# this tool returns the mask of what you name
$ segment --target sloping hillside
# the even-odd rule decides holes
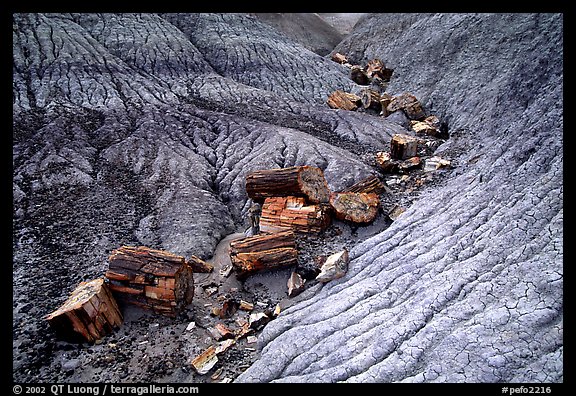
[[[303,165],[320,166],[332,191],[338,191],[377,172],[372,153],[388,148],[393,133],[408,133],[401,125],[374,114],[330,109],[324,102],[335,89],[357,93],[361,88],[349,79],[349,69],[315,53],[252,15],[234,14],[14,14],[13,21],[13,380],[19,382],[70,382],[211,381],[209,376],[195,374],[189,360],[207,346],[209,311],[199,300],[177,321],[128,310],[122,329],[99,344],[72,344],[56,338],[44,319],[80,282],[103,275],[110,252],[121,245],[142,245],[210,259],[222,239],[245,229],[249,203],[244,178],[252,170]],[[379,222],[369,228],[345,229],[355,243],[347,276],[304,293],[263,330],[254,353],[235,347],[221,363],[240,381],[354,382],[391,381],[563,381],[563,145],[563,22],[560,14],[364,15],[351,34],[334,49],[361,64],[377,56],[395,71],[387,91],[395,94],[408,91],[420,98],[427,109],[447,122],[450,137],[436,152],[453,161],[454,169],[424,186],[421,195],[395,223]],[[195,332],[185,330],[192,319],[198,323]]]
[[[394,93],[408,90],[425,99],[424,103],[448,121],[452,137],[438,152],[458,158],[458,168],[441,187],[427,190],[398,221],[387,230],[353,249],[350,273],[338,282],[326,285],[319,293],[302,300],[264,330],[261,358],[240,377],[240,381],[349,382],[498,382],[559,382],[563,381],[563,106],[562,15],[388,15],[366,15],[349,37],[334,50],[362,61],[379,56],[395,72],[388,90]]]

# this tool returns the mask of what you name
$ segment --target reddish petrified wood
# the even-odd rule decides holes
[[[188,265],[183,257],[171,253],[142,246],[138,247],[123,246],[112,252],[109,258],[109,268],[106,275],[110,282],[110,287],[119,301],[143,307],[168,316],[175,316],[185,308],[192,300],[194,289],[192,268]]]
[[[260,230],[263,232],[276,232],[290,229],[297,232],[304,233],[318,233],[326,229],[329,225],[331,221],[329,208],[328,204],[307,205],[305,199],[301,197],[271,197],[265,199],[262,209],[262,213],[260,219]]]
[[[80,283],[61,307],[49,314],[46,318],[49,324],[63,337],[73,340],[81,339],[90,342],[100,339],[122,325],[123,317],[111,292],[102,277],[91,281]]]
[[[338,219],[358,223],[370,223],[375,219],[378,213],[378,208],[380,203],[377,194],[373,193],[364,193],[341,192],[337,193],[332,193],[330,199],[330,203]]]
[[[252,200],[262,202],[265,198],[270,197],[299,196],[304,197],[311,203],[328,203],[330,191],[324,177],[324,173],[320,168],[309,166],[296,166],[294,167],[260,170],[253,171],[246,176],[246,188],[247,194]]]
[[[272,234],[261,234],[256,236],[248,237],[236,240],[230,243],[230,255],[231,261],[239,276],[244,277],[255,272],[294,265],[297,263],[297,252],[294,234],[291,230]]]

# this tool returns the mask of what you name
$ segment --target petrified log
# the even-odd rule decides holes
[[[393,97],[393,96],[388,93],[385,92],[381,94],[380,95],[381,112],[380,115],[386,117],[391,113],[388,109],[388,107],[392,101]]]
[[[398,168],[399,172],[404,174],[421,167],[422,162],[421,158],[417,156],[414,156],[402,161],[399,161]]]
[[[445,137],[440,128],[440,122],[437,116],[432,115],[427,117],[422,121],[411,121],[411,127],[416,133],[420,134],[424,134],[438,138],[442,138]]]
[[[109,268],[106,275],[110,282],[110,287],[119,301],[128,303],[152,310],[159,313],[174,317],[180,312],[191,302],[194,291],[192,268],[188,265],[183,257],[171,253],[142,246],[138,247],[123,246],[112,252],[109,258]]]
[[[370,78],[379,78],[386,82],[390,81],[390,79],[393,73],[393,69],[386,68],[384,62],[379,59],[373,59],[368,62],[366,68],[366,75]]]
[[[350,221],[356,223],[370,223],[375,219],[378,213],[378,208],[380,203],[377,194],[372,193],[339,192],[341,193],[332,193],[330,199],[330,204],[334,210],[336,217],[341,220]]]
[[[122,323],[123,317],[111,292],[105,283],[103,278],[99,278],[88,282],[83,282],[72,292],[70,296],[60,308],[49,314],[46,318],[51,327],[63,336],[70,339],[81,339],[91,342],[95,341],[111,333],[114,328],[118,328]]]
[[[374,192],[372,193],[380,194],[386,190],[384,185],[377,176],[372,175],[367,178],[362,180],[343,190],[342,192],[354,192],[358,193],[361,192],[365,193],[369,193]]]
[[[380,100],[380,95],[377,91],[370,89],[363,89],[360,96],[362,104],[365,109],[371,108],[377,111],[381,111],[382,107]]]
[[[209,263],[208,263],[193,255],[191,255],[191,256],[186,262],[191,268],[193,272],[202,273],[209,273],[213,271],[214,267]]]
[[[345,92],[340,90],[336,90],[329,96],[326,103],[333,109],[341,109],[345,110],[352,111],[356,110],[361,102],[361,98],[354,94]]]
[[[395,134],[392,138],[390,144],[390,154],[393,159],[399,159],[401,160],[416,156],[417,150],[418,140],[412,136],[401,134]]]
[[[294,234],[292,231],[284,231],[272,234],[262,234],[255,236],[239,239],[231,242],[229,254],[233,265],[241,278],[258,271],[284,267],[293,265],[297,263],[297,252]]]
[[[271,233],[288,230],[292,230],[301,233],[318,233],[326,229],[329,225],[331,221],[329,206],[326,204],[306,205],[306,200],[301,197],[271,197],[265,199],[260,220],[260,231],[267,233]]]
[[[270,197],[301,196],[306,198],[309,203],[328,203],[330,191],[323,172],[320,168],[309,166],[297,166],[293,167],[253,171],[246,176],[246,187],[247,195],[252,199],[256,201],[261,201],[265,198]]]
[[[449,167],[451,165],[451,161],[447,160],[444,159],[438,156],[434,156],[427,159],[426,158],[424,169],[425,172],[429,172],[434,171],[438,169]]]
[[[403,110],[407,117],[412,120],[421,120],[425,118],[425,114],[421,105],[417,98],[413,95],[406,92],[402,94],[394,97],[393,97],[390,103],[388,104],[387,109],[389,113],[394,112],[399,110]]]
[[[398,165],[397,161],[393,160],[389,152],[376,152],[376,161],[384,173],[394,173],[398,171]]]

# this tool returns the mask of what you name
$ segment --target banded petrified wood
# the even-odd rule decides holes
[[[361,103],[361,99],[359,96],[352,93],[348,93],[340,90],[336,90],[328,97],[327,102],[328,106],[334,109],[341,109],[345,110],[352,111],[356,110]]]
[[[301,196],[306,198],[309,203],[328,203],[330,191],[324,177],[324,173],[320,168],[309,166],[296,166],[294,167],[282,168],[253,171],[246,176],[246,187],[247,195],[255,201],[262,202],[265,198],[270,197]]]
[[[372,193],[380,194],[386,191],[386,187],[382,182],[377,176],[372,175],[367,178],[362,180],[343,190],[342,192],[354,192],[358,193],[361,192],[365,193],[369,193],[374,192]]]
[[[109,258],[109,268],[106,275],[110,282],[110,287],[119,301],[128,303],[152,310],[159,313],[174,317],[191,302],[194,290],[192,268],[188,265],[183,257],[171,253],[142,246],[138,247],[123,246],[112,252]]]
[[[294,234],[292,231],[284,231],[272,234],[261,234],[256,236],[248,237],[236,240],[230,243],[230,255],[231,261],[234,267],[238,272],[239,277],[244,277],[255,272],[294,265],[297,263],[297,252]]]
[[[95,341],[111,333],[113,329],[120,327],[123,321],[123,317],[111,292],[102,277],[88,282],[83,282],[72,292],[70,296],[60,308],[49,314],[46,318],[50,326],[54,328],[56,332],[68,339],[76,339],[91,342]]]
[[[368,88],[362,90],[360,95],[362,104],[365,109],[371,108],[377,111],[381,111],[382,107],[380,94],[376,91]]]
[[[270,197],[265,200],[262,208],[262,212],[260,220],[260,231],[271,233],[290,229],[296,232],[305,233],[318,233],[326,229],[329,225],[331,221],[329,206],[326,204],[306,205],[306,200],[302,197]]]

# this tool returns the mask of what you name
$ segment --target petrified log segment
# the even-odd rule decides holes
[[[425,114],[423,109],[420,103],[417,98],[413,95],[405,92],[403,94],[393,97],[391,101],[387,107],[388,112],[394,112],[399,110],[403,110],[407,117],[412,120],[421,120],[425,118]]]
[[[105,283],[103,278],[99,278],[91,281],[80,283],[63,305],[46,317],[49,324],[59,333],[67,338],[71,338],[76,339],[81,338],[89,342],[95,341],[111,333],[114,328],[118,328],[122,323],[123,317],[111,292]]]
[[[306,205],[306,200],[302,197],[270,197],[265,200],[262,208],[262,212],[260,220],[260,231],[271,233],[290,229],[297,232],[308,233],[318,233],[326,229],[329,225],[331,220],[328,205],[324,204],[310,205]]]
[[[376,161],[378,165],[379,165],[383,172],[388,173],[396,173],[398,170],[398,161],[394,160],[391,156],[389,152],[376,152]]]
[[[388,107],[392,101],[393,100],[393,96],[385,92],[381,94],[380,95],[381,112],[380,114],[385,117],[386,117],[391,113],[388,109]]]
[[[341,192],[355,192],[357,193],[361,192],[365,193],[369,193],[373,192],[374,193],[379,194],[385,191],[385,187],[384,185],[377,176],[372,175],[372,176],[362,180],[347,188]]]
[[[338,193],[332,193],[330,199],[330,204],[334,210],[337,218],[341,220],[350,221],[356,223],[370,223],[375,219],[378,213],[379,201],[377,194],[373,193],[340,192]]]
[[[417,155],[417,150],[418,140],[412,136],[401,134],[395,134],[392,138],[390,144],[390,154],[393,159],[406,159]]]
[[[323,172],[320,168],[308,166],[297,166],[295,167],[282,168],[254,171],[247,175],[246,180],[246,191],[248,196],[255,201],[261,201],[268,197],[274,197],[297,196],[306,197],[307,201],[311,203],[327,203],[329,199],[330,191]]]
[[[193,255],[185,262],[191,267],[191,268],[193,272],[202,273],[209,273],[213,271],[214,267],[209,263],[208,263]]]
[[[110,281],[110,287],[115,294],[118,300],[152,310],[159,313],[174,317],[191,302],[194,290],[192,268],[188,265],[183,257],[161,250],[157,250],[142,246],[138,247],[123,246],[112,252],[109,258],[109,268],[105,275]]]
[[[360,66],[356,65],[355,65],[351,67],[350,78],[356,83],[360,85],[368,85],[370,84],[370,80],[366,73]]]
[[[342,109],[350,111],[356,110],[361,102],[361,98],[354,94],[345,92],[340,90],[336,90],[329,96],[326,103],[333,109]]]
[[[440,138],[445,138],[446,136],[442,132],[440,128],[440,122],[437,116],[432,115],[427,117],[422,121],[411,121],[411,127],[416,133],[420,134],[424,134],[435,137]]]
[[[297,264],[297,253],[294,233],[290,230],[272,234],[265,234],[239,239],[230,243],[230,255],[231,261],[239,276],[244,277],[250,274],[258,271],[289,266]]]
[[[381,99],[380,95],[377,91],[370,89],[363,89],[361,92],[361,100],[362,104],[365,109],[371,108],[378,111],[382,110]]]
[[[386,82],[390,81],[393,71],[393,69],[386,68],[384,62],[379,59],[373,59],[368,62],[366,68],[366,75],[370,78],[379,78]]]

